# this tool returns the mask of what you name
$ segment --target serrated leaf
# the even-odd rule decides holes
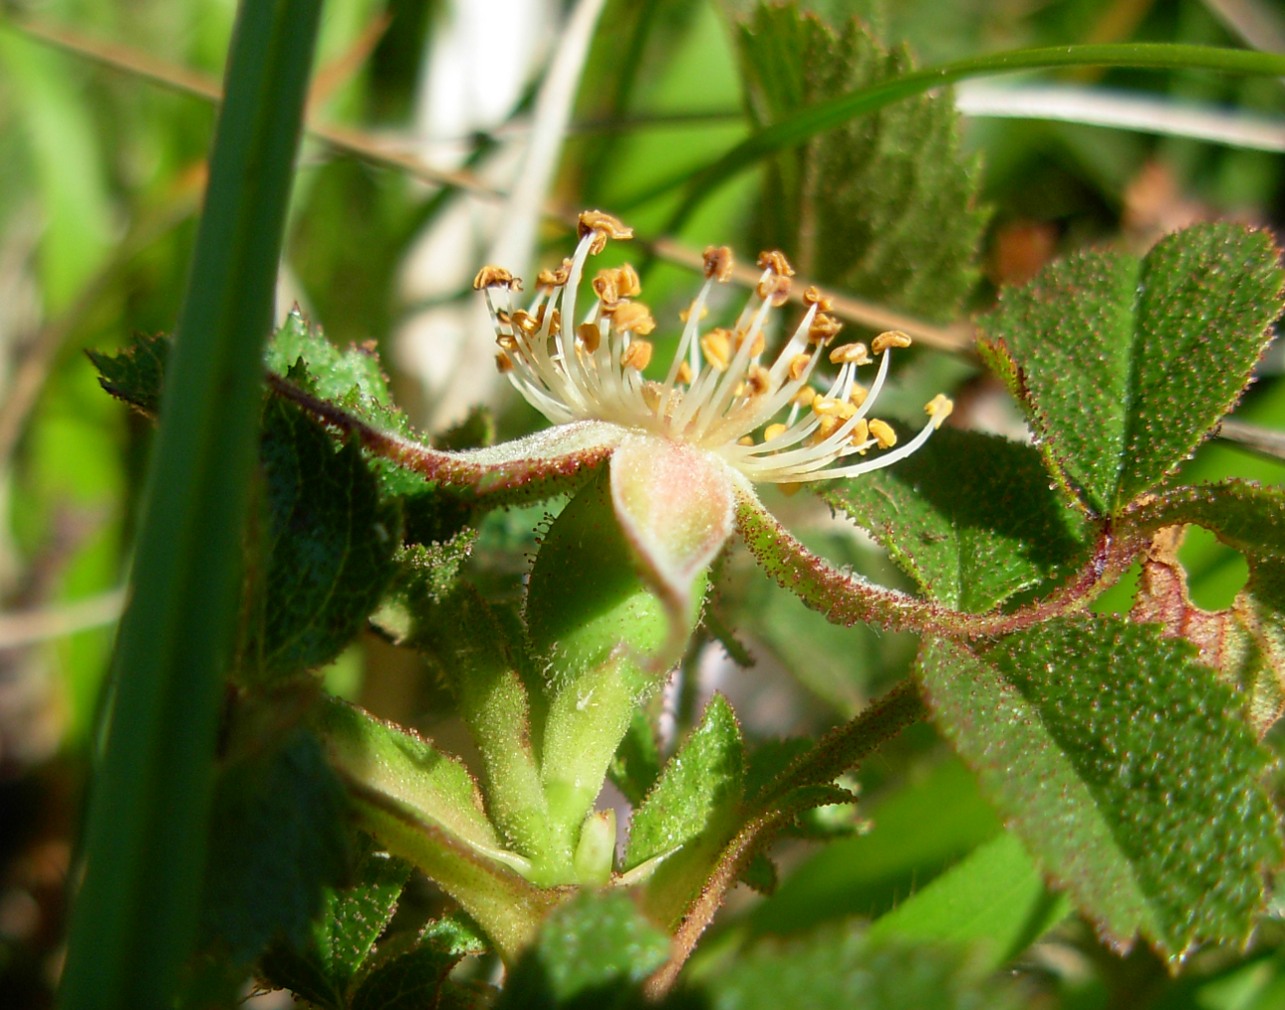
[[[920,945],[869,941],[862,933],[845,924],[786,941],[763,941],[748,949],[727,969],[688,996],[715,1010],[778,1010],[782,1005],[869,1010],[971,1010],[978,1007],[999,1010],[1019,1007],[1017,993],[999,981],[980,979],[966,956],[959,951]]]
[[[431,921],[420,935],[398,944],[390,944],[354,987],[348,1010],[421,1010],[442,1005],[447,992],[453,985],[447,975],[466,955],[482,953],[485,948],[476,937],[459,928],[452,919]]]
[[[344,793],[313,734],[297,728],[269,751],[235,760],[221,771],[215,794],[202,914],[202,931],[208,941],[217,942],[231,961],[247,965],[274,939],[302,944],[310,922],[324,905],[324,887],[339,882],[348,867]]]
[[[159,410],[165,365],[171,346],[171,338],[164,335],[138,335],[130,346],[113,356],[92,350],[86,352],[99,373],[99,381],[104,390],[150,417],[155,417]]]
[[[636,994],[638,985],[669,958],[670,940],[641,915],[630,899],[619,892],[592,893],[586,891],[552,913],[540,931],[538,941],[513,971],[498,1005],[498,1010],[545,1010],[577,1003],[577,998],[590,1000],[593,1006],[634,1003],[628,996]]]
[[[634,813],[623,865],[627,871],[648,860],[676,850],[698,838],[709,839],[740,801],[743,789],[744,757],[739,727],[731,707],[722,696],[716,695],[707,706],[701,721],[664,768],[656,784]]]
[[[1050,266],[1026,287],[1004,293],[997,308],[981,321],[981,352],[1020,400],[1052,471],[1096,514],[1113,514],[1173,471],[1207,435],[1212,426],[1238,400],[1269,337],[1269,327],[1281,310],[1282,274],[1270,235],[1228,223],[1201,224],[1163,239],[1142,259],[1120,252],[1086,252]]]
[[[381,502],[378,487],[354,442],[337,447],[323,429],[295,406],[273,398],[266,404],[260,454],[263,468],[265,525],[253,570],[257,576],[242,653],[243,675],[271,678],[321,666],[335,658],[359,632],[393,574],[392,555],[398,540],[399,523],[396,507]]]
[[[373,346],[354,346],[342,351],[336,347],[295,308],[272,338],[266,350],[266,363],[269,370],[313,394],[336,405],[380,429],[406,435],[413,434],[408,419],[394,404],[387,377],[383,374],[378,355]]]
[[[391,919],[410,872],[408,864],[379,850],[368,840],[354,868],[352,883],[341,889],[327,889],[322,911],[311,928],[308,944],[298,949],[282,945],[273,950],[260,961],[259,973],[271,986],[290,989],[295,995],[322,1006],[345,1010],[347,1003],[344,995],[351,981],[371,954],[375,943]]]
[[[812,138],[772,161],[762,228],[765,247],[787,248],[807,276],[934,318],[951,318],[977,279],[976,248],[989,213],[977,207],[978,179],[976,160],[962,153],[958,117],[949,92],[911,98],[855,119],[826,134]],[[913,68],[906,50],[885,51],[854,17],[835,27],[792,4],[759,4],[736,34],[751,113],[759,126],[770,126],[815,103],[899,77]]]
[[[1224,680],[1242,690],[1251,724],[1262,737],[1285,713],[1285,490],[1232,480],[1221,485],[1176,489],[1143,510],[1155,522],[1192,522],[1211,530],[1221,541],[1246,556],[1251,576],[1228,609],[1210,613],[1194,605],[1188,596],[1185,571],[1174,554],[1180,525],[1164,526],[1155,537],[1143,567],[1138,594],[1131,615],[1135,620],[1157,622],[1168,635],[1188,639],[1198,650],[1201,661],[1217,670]]]
[[[1189,645],[1162,638],[1156,629],[1112,618],[1059,619],[991,644],[930,639],[922,650],[918,672],[937,725],[978,775],[983,790],[1050,879],[1062,886],[1109,943],[1126,950],[1139,933],[1164,955],[1180,958],[1197,943],[1244,940],[1264,902],[1264,873],[1279,863],[1282,853],[1275,812],[1260,782],[1267,759],[1238,715],[1235,695],[1196,660]]]
[[[970,950],[984,952],[985,966],[996,971],[1068,915],[1071,907],[1065,897],[1051,893],[1019,841],[1005,832],[980,846],[962,860],[872,923],[867,936],[872,940],[961,944]]]
[[[1049,476],[1035,448],[982,433],[946,428],[938,432],[922,449],[898,465],[854,479],[834,482],[821,492],[823,498],[872,533],[927,596],[953,608],[974,612],[986,611],[1017,592],[1058,578],[1086,551],[1074,519],[1049,488]]]

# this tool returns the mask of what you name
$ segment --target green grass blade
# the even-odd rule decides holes
[[[113,666],[114,689],[104,750],[95,777],[84,842],[84,878],[74,911],[60,1005],[67,1010],[165,1006],[195,932],[223,677],[230,654],[241,574],[241,541],[253,475],[262,378],[262,347],[271,327],[274,284],[320,6],[318,0],[252,0],[241,5],[229,59],[226,94],[211,154],[209,186],[175,350],[169,369],[135,560],[131,602],[122,620]]]
[[[1123,67],[1153,69],[1203,70],[1244,75],[1285,76],[1285,55],[1216,47],[1154,43],[1127,43],[1030,48],[968,58],[919,70],[875,86],[852,92],[802,109],[798,113],[753,134],[691,177],[688,192],[665,229],[673,234],[701,201],[720,185],[769,156],[895,101],[969,78],[1060,67]],[[635,203],[659,195],[655,190],[638,198]]]

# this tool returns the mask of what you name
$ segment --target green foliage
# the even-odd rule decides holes
[[[1050,468],[1069,495],[1098,515],[1112,514],[1170,474],[1206,436],[1210,428],[1238,400],[1269,337],[1268,327],[1279,313],[1283,276],[1270,235],[1228,223],[1195,226],[1163,240],[1142,259],[1121,253],[1087,252],[1051,266],[1026,288],[1007,293],[996,310],[982,321],[981,351],[1023,405]]]
[[[393,574],[392,555],[399,538],[399,511],[394,503],[381,500],[378,487],[355,442],[337,446],[318,424],[293,405],[273,399],[265,407],[260,455],[263,476],[263,522],[252,565],[253,590],[249,613],[254,615],[241,654],[240,677],[268,679],[322,666],[336,657],[359,632]]]
[[[112,355],[91,350],[86,353],[99,373],[99,381],[105,391],[150,417],[155,417],[159,411],[165,366],[170,352],[170,340],[163,335],[139,336],[127,349]]]
[[[271,986],[290,989],[294,994],[322,1007],[344,1010],[348,988],[371,954],[378,939],[393,916],[411,868],[407,864],[380,851],[367,840],[352,872],[352,882],[342,888],[327,888],[322,911],[312,924],[305,944],[278,944],[259,964],[259,974]]]
[[[864,1010],[920,1010],[926,1006],[946,1010],[985,1007],[996,1010],[1023,1005],[1014,990],[997,982],[977,982],[965,956],[949,949],[871,941],[851,926],[843,925],[784,942],[763,941],[744,952],[730,968],[690,995],[694,1005],[705,1005],[717,1010],[772,1010],[783,1005],[807,1005],[821,1007],[860,1007]]]
[[[213,803],[210,849],[202,907],[203,941],[239,965],[246,966],[274,940],[299,945],[307,934],[310,921],[327,905],[326,886],[340,882],[348,868],[348,841],[343,816],[346,799],[314,735],[297,728],[261,752],[231,759],[221,771]]]
[[[1276,813],[1260,782],[1267,760],[1240,718],[1233,694],[1193,659],[1190,647],[1162,638],[1152,629],[1106,618],[1057,620],[990,644],[932,640],[924,646],[918,672],[936,721],[962,756],[976,769],[983,789],[1047,874],[1067,889],[1078,907],[1113,945],[1126,949],[1139,932],[1167,957],[1182,958],[1195,943],[1244,940],[1264,899],[1263,876],[1282,856]]]
[[[989,213],[978,207],[978,162],[961,151],[959,117],[948,92],[899,102],[808,140],[772,159],[768,187],[774,196],[763,204],[763,247],[789,249],[796,266],[809,277],[937,319],[951,319],[977,281],[976,250]],[[906,50],[886,51],[854,17],[833,26],[795,4],[758,6],[739,26],[737,36],[749,104],[756,126],[776,124],[805,107],[902,76],[913,66]]]
[[[616,1007],[634,1005],[635,986],[666,960],[669,952],[669,939],[646,920],[625,894],[607,892],[601,895],[584,892],[548,917],[536,943],[515,969],[498,1005],[498,1010],[515,1010],[557,1007]]]
[[[897,466],[829,485],[821,495],[874,535],[927,596],[955,608],[982,613],[1018,592],[1064,576],[1085,554],[1082,531],[1048,487],[1048,476],[1034,448],[985,434],[947,429],[938,433],[922,450]]]

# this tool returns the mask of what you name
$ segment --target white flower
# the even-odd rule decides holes
[[[599,271],[592,281],[593,301],[579,318],[577,305],[589,257],[601,251],[608,239],[630,238],[633,233],[608,215],[588,211],[580,217],[580,241],[574,255],[557,270],[540,273],[534,300],[525,308],[514,308],[512,295],[522,284],[505,270],[489,266],[478,273],[474,287],[484,290],[497,333],[499,366],[526,400],[555,424],[596,420],[628,431],[684,443],[713,456],[750,482],[783,484],[855,476],[893,463],[915,451],[950,413],[951,401],[939,395],[925,407],[930,419],[914,438],[900,447],[889,424],[869,415],[886,380],[893,348],[909,346],[909,337],[897,331],[880,334],[870,343],[831,344],[841,325],[827,313],[828,303],[813,287],[804,292],[805,315],[777,353],[766,361],[768,318],[787,300],[793,271],[781,253],[763,253],[758,260],[762,272],[752,297],[732,328],[700,329],[711,287],[730,278],[733,258],[726,247],[705,250],[705,282],[687,311],[676,354],[660,382],[643,376],[653,357],[654,318],[640,300],[638,277],[630,266]],[[858,383],[858,370],[879,363],[869,386]],[[816,383],[825,360],[837,370],[829,381]]]

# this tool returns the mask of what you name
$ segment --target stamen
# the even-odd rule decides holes
[[[911,346],[912,342],[911,338],[902,331],[893,330],[881,333],[874,338],[871,345],[873,352],[877,355],[892,347],[903,348]]]

